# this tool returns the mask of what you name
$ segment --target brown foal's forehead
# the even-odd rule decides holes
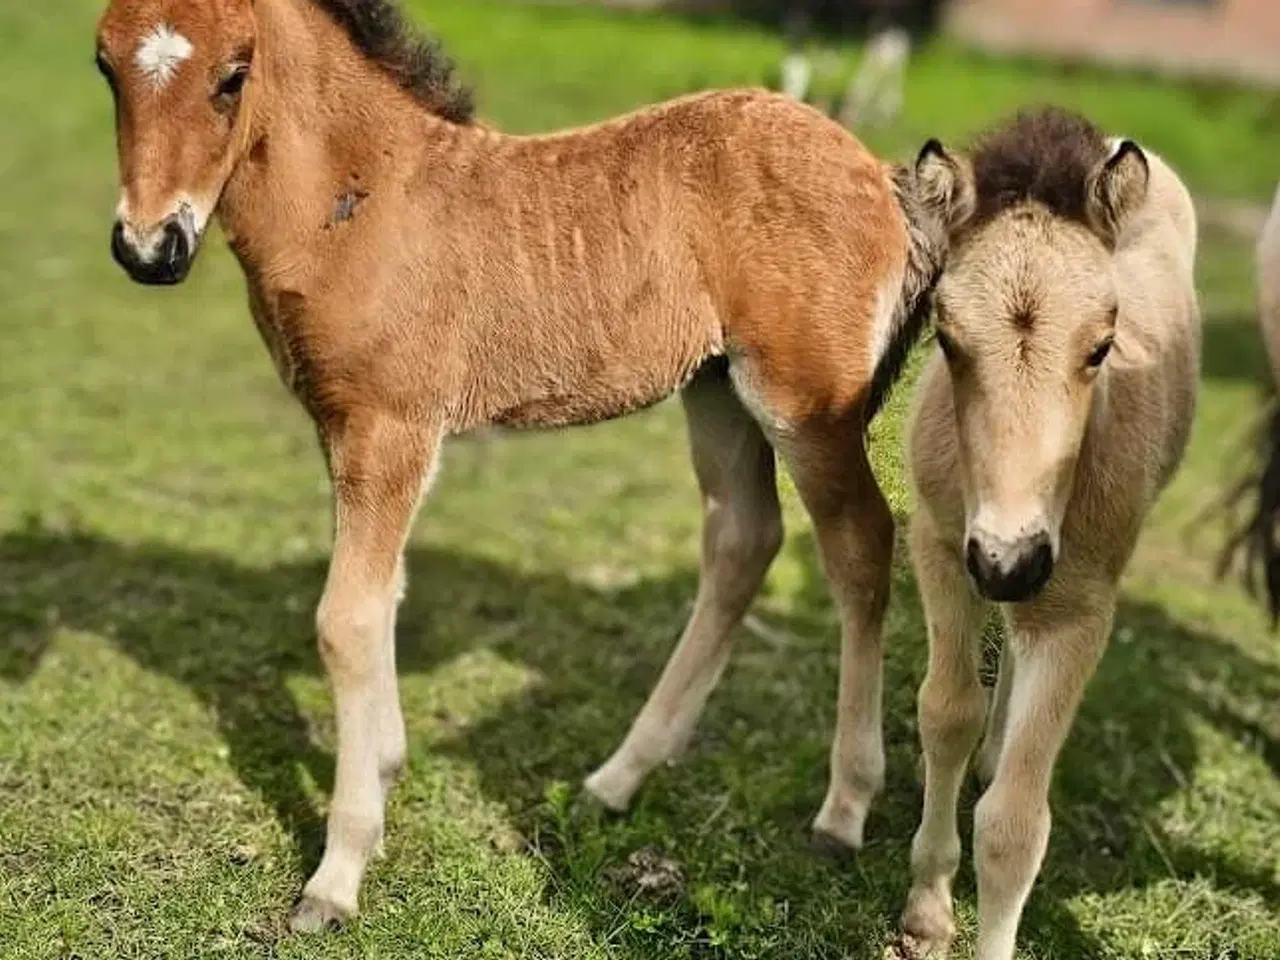
[[[113,68],[125,76],[136,77],[161,90],[177,77],[189,62],[207,67],[210,62],[224,59],[252,40],[251,0],[111,0],[98,22],[97,44],[111,59]]]

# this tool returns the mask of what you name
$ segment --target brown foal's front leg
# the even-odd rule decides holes
[[[394,615],[403,587],[403,549],[428,473],[438,448],[439,431],[388,417],[368,415],[349,418],[340,431],[326,438],[334,502],[335,536],[329,574],[317,614],[318,643],[333,692],[338,736],[337,766],[323,859],[290,917],[293,930],[315,931],[356,913],[359,887],[369,857],[377,850],[383,833],[385,793],[404,759],[405,736],[397,693],[394,660]]]

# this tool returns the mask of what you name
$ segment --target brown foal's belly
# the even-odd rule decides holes
[[[551,428],[592,424],[618,418],[655,405],[685,386],[703,364],[715,357],[716,353],[706,352],[657,369],[639,365],[627,365],[624,369],[594,371],[579,377],[567,376],[561,382],[533,390],[494,409],[486,419],[490,424],[516,428]]]

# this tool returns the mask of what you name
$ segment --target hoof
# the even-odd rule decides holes
[[[863,847],[867,805],[847,802],[834,802],[829,797],[811,824],[814,837],[823,837],[828,842],[846,850],[855,853]]]
[[[339,929],[351,914],[336,905],[305,894],[292,910],[289,920],[289,929],[296,933],[317,933]]]
[[[587,789],[583,789],[573,802],[570,809],[570,816],[573,823],[582,825],[616,821],[626,815],[627,810],[619,810],[607,804],[591,791]]]
[[[630,805],[631,795],[622,793],[602,775],[602,771],[597,771],[584,780],[583,787],[585,796],[606,811],[614,815],[622,815],[628,812]]]
[[[955,927],[951,909],[947,902],[935,892],[926,889],[913,891],[909,895],[902,922],[905,938],[913,947],[917,957],[944,958],[948,955],[951,943],[955,935]]]
[[[848,864],[857,860],[858,848],[850,845],[835,835],[821,828],[815,827],[810,835],[810,846],[815,855],[824,860],[838,864]]]
[[[883,960],[945,960],[949,952],[949,945],[938,946],[922,941],[907,933],[903,933],[886,949],[883,955]]]

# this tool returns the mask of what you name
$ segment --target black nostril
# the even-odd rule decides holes
[[[978,590],[989,599],[1001,602],[1019,602],[1030,599],[1047,583],[1053,571],[1054,561],[1051,544],[1047,534],[1042,533],[1021,545],[1013,558],[1006,554],[1003,558],[1000,551],[984,551],[976,538],[970,537],[966,544],[966,567]]]
[[[176,221],[171,220],[164,222],[163,231],[163,237],[159,254],[159,261],[166,265],[173,276],[180,276],[185,272],[190,253],[186,235]]]
[[[185,278],[189,270],[193,253],[191,242],[175,217],[161,223],[159,240],[144,253],[127,240],[122,222],[116,221],[112,231],[111,246],[114,259],[129,275],[134,281],[145,284],[157,284],[166,285],[179,283]]]
[[[1001,587],[1002,599],[1015,602],[1028,600],[1037,594],[1047,583],[1052,573],[1054,562],[1051,546],[1047,534],[1038,534],[1023,548],[1017,561],[1003,576]]]
[[[122,267],[128,268],[133,262],[129,249],[125,241],[123,225],[120,221],[116,221],[111,232],[111,250],[113,258]]]
[[[1027,589],[1032,592],[1038,591],[1048,580],[1052,573],[1053,567],[1053,558],[1051,546],[1047,536],[1038,536],[1028,561],[1025,577]]]
[[[966,547],[966,566],[969,573],[975,580],[982,580],[982,573],[981,550],[975,537],[970,537],[967,542]]]

